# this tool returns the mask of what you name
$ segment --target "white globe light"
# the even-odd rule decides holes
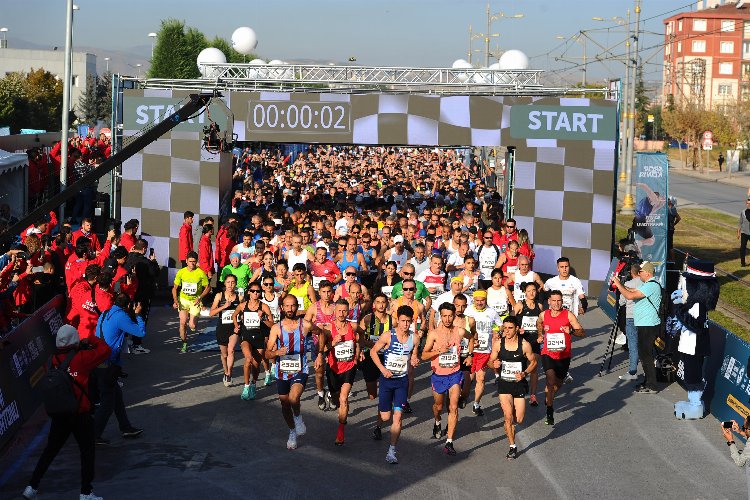
[[[259,66],[266,65],[266,62],[261,59],[254,59],[250,61],[249,64],[255,66]]]
[[[277,66],[285,64],[282,60],[275,59],[268,62],[268,65],[273,66]]]
[[[526,70],[529,66],[529,59],[527,55],[521,51],[513,49],[514,50],[509,50],[502,54],[499,61],[500,69],[509,70]]]
[[[204,64],[219,64],[226,63],[226,57],[224,53],[217,48],[209,47],[200,52],[197,58],[197,64],[202,76],[208,78],[213,77],[214,69],[205,67]]]
[[[461,59],[457,59],[459,60],[454,61],[452,65],[453,70],[454,69],[466,69],[474,67],[468,61]]]
[[[501,69],[500,66],[501,65],[497,62],[492,64],[487,68],[490,70],[497,70]]]
[[[240,27],[234,31],[231,38],[232,46],[239,54],[248,55],[257,47],[258,42],[256,33],[250,27]]]

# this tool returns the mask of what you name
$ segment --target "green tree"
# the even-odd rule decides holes
[[[18,133],[23,126],[28,112],[28,99],[26,93],[26,75],[21,72],[13,72],[0,79],[0,126],[10,126],[12,133]]]
[[[77,108],[78,113],[77,113],[83,123],[95,126],[100,116],[99,101],[97,94],[98,82],[96,75],[91,74],[87,78],[85,91],[81,94]]]
[[[186,49],[185,30],[185,22],[170,18],[162,21],[160,30],[158,31],[150,68],[148,74],[148,78],[160,78],[173,79],[186,78],[183,75],[184,70],[183,63]]]
[[[63,83],[49,72],[42,69],[33,70],[26,76],[26,94],[28,98],[29,106],[27,127],[49,130],[59,130],[61,121],[63,90]]]
[[[192,79],[201,77],[200,72],[197,66],[197,58],[201,51],[208,47],[208,41],[204,34],[195,28],[188,27],[185,38],[185,51],[182,62],[184,78]]]
[[[109,123],[111,119],[112,99],[112,87],[111,78],[112,74],[109,72],[105,72],[98,80],[96,91],[98,106],[98,119],[106,123]]]
[[[645,133],[645,130],[648,123],[647,118],[650,111],[650,101],[645,88],[642,75],[642,66],[639,66],[637,70],[637,74],[635,90],[635,108],[636,112],[635,135],[637,137]]]
[[[694,168],[702,162],[702,156],[698,153],[701,146],[701,136],[704,131],[707,130],[710,122],[710,114],[695,102],[688,101],[676,104],[673,110],[665,109],[663,112],[662,128],[670,137],[689,143],[689,157],[693,160],[689,160]],[[682,154],[682,148],[679,153]]]
[[[254,53],[246,56],[236,51],[228,41],[220,37],[217,36],[209,42],[209,46],[220,49],[225,54],[228,63],[242,63],[250,61],[258,57]]]

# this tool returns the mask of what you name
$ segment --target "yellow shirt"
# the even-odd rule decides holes
[[[187,300],[195,300],[203,291],[208,285],[208,278],[204,271],[197,267],[191,272],[186,266],[177,272],[174,281],[174,285],[182,287],[181,288],[179,296]]]

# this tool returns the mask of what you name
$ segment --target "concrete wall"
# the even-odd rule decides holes
[[[21,71],[28,72],[34,69],[42,68],[62,79],[64,74],[64,51],[61,47],[58,51],[48,50],[40,50],[1,48],[0,53],[0,76],[4,76],[8,73]],[[85,91],[87,75],[96,75],[96,55],[82,52],[74,52],[72,56],[72,78],[71,97],[73,105],[77,107],[81,93]]]

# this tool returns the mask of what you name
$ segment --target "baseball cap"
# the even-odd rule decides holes
[[[404,241],[404,239],[402,235],[397,235],[393,238],[393,242],[394,244],[399,243],[403,243]]]
[[[640,266],[640,270],[653,274],[655,273],[655,269],[654,265],[650,262],[648,261],[644,261]]]

